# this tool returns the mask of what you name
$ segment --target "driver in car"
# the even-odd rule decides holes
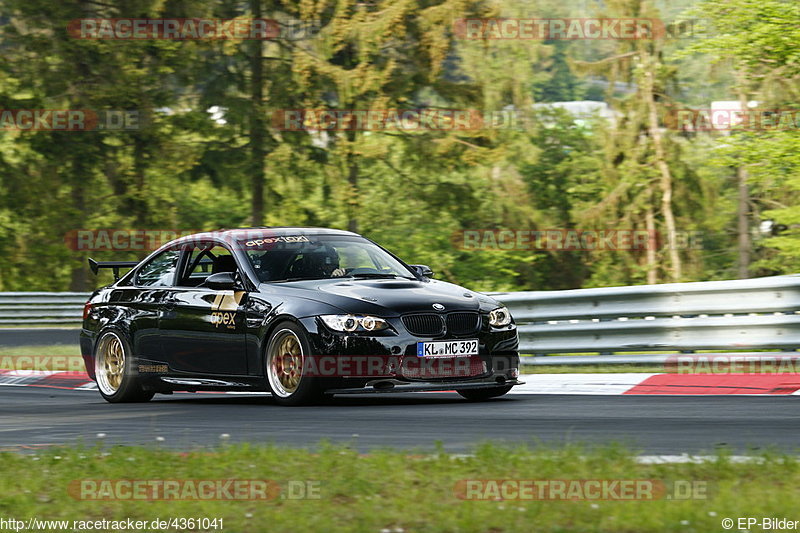
[[[292,277],[317,278],[341,277],[345,275],[345,269],[339,267],[339,256],[335,249],[327,245],[323,245],[315,250],[304,250],[301,256],[297,259],[290,269]]]

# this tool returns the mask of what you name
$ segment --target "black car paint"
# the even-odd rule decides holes
[[[90,298],[91,310],[84,322],[81,334],[81,349],[90,376],[94,378],[93,352],[99,333],[109,328],[116,328],[130,340],[138,364],[167,371],[139,373],[144,388],[161,392],[176,390],[267,390],[263,358],[265,347],[274,327],[285,319],[300,324],[307,333],[313,355],[355,355],[416,357],[416,342],[460,338],[456,336],[422,337],[409,334],[400,319],[406,313],[433,312],[432,303],[444,305],[443,314],[458,311],[481,312],[482,322],[478,335],[480,357],[486,362],[487,374],[481,377],[489,386],[498,375],[507,377],[512,385],[517,377],[510,372],[518,367],[518,337],[514,323],[502,328],[490,327],[487,313],[501,305],[491,298],[449,283],[422,277],[417,270],[407,266],[413,279],[363,279],[341,278],[287,282],[260,283],[240,246],[230,246],[240,229],[227,232],[192,235],[169,243],[154,252],[114,284],[95,291]],[[139,269],[162,251],[174,246],[199,240],[216,242],[230,247],[242,276],[242,287],[235,291],[223,291],[200,287],[137,287],[132,284]],[[390,324],[390,330],[369,334],[345,334],[331,331],[316,317],[327,314],[378,315]],[[351,232],[313,228],[266,228],[258,230],[266,235],[343,235],[359,237]],[[233,314],[232,324],[213,324],[209,318],[214,311]],[[363,386],[367,379],[345,378],[342,386]],[[450,378],[430,381],[458,383],[469,380]],[[405,382],[413,380],[391,375]]]

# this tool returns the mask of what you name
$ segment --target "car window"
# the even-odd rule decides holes
[[[413,274],[405,267],[382,248],[360,237],[342,236],[303,236],[286,236],[268,237],[240,242],[254,270],[262,282],[353,277],[402,277],[413,278]]]
[[[229,272],[236,273],[238,269],[234,257],[228,249],[221,245],[213,243],[198,243],[188,252],[188,256],[184,266],[183,273],[180,277],[178,284],[180,286],[195,287],[200,285],[204,282],[206,278],[212,274],[222,272]]]
[[[339,257],[339,266],[342,268],[347,268],[351,269],[358,268],[376,268],[376,264],[370,256],[367,250],[363,248],[355,246],[338,246],[337,250]]]
[[[141,268],[137,274],[135,283],[139,286],[171,286],[173,282],[178,259],[180,254],[179,250],[167,250],[156,256]]]

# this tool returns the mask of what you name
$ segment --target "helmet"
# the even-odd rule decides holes
[[[297,256],[289,269],[289,277],[308,278],[325,278],[330,277],[333,271],[339,268],[339,258],[338,254],[334,248],[324,244],[304,248]]]

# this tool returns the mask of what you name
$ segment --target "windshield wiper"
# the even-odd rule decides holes
[[[406,277],[393,274],[377,273],[362,273],[358,274],[351,274],[346,277],[372,279],[387,279],[398,278],[412,280],[416,278]]]
[[[321,277],[295,277],[291,278],[287,278],[276,280],[269,281],[266,283],[278,283],[298,281],[309,281],[314,280],[331,279],[333,278]]]
[[[360,279],[393,279],[397,278],[410,280],[414,280],[417,278],[401,276],[393,274],[377,273],[362,273],[358,274],[352,274],[340,277],[296,277],[267,281],[267,283],[280,283],[298,281],[325,280],[341,280],[349,278]]]

